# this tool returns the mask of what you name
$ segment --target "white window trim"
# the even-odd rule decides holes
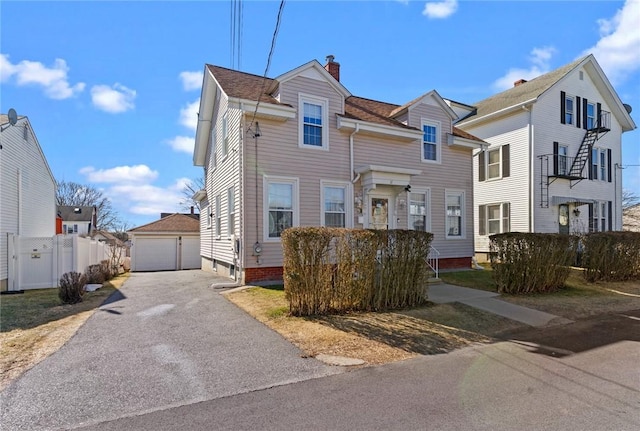
[[[598,180],[606,182],[608,177],[607,166],[607,150],[599,147],[598,152],[598,162],[599,166],[598,173],[599,175]]]
[[[216,207],[215,216],[215,234],[217,239],[221,238],[222,223],[221,210],[221,196],[219,193],[215,198],[215,209]]]
[[[488,148],[486,153],[485,162],[485,170],[486,168],[485,175],[486,181],[493,181],[500,180],[503,178],[502,174],[503,170],[502,166],[503,162],[503,145],[494,149]],[[490,168],[490,153],[496,151],[497,151],[499,155],[498,170],[498,176],[494,177],[490,177],[489,173],[490,171],[489,166]]]
[[[298,98],[298,146],[302,148],[329,151],[329,136],[328,111],[329,103],[328,99],[303,93],[299,93]],[[304,104],[305,102],[323,106],[322,107],[322,146],[304,145]]]
[[[233,186],[227,189],[227,237],[230,238],[235,233],[232,229],[232,225],[231,221],[233,216],[235,218],[235,190]],[[231,202],[230,197],[233,197],[233,202]],[[234,221],[234,230],[235,228],[235,220]]]
[[[592,119],[592,128],[596,126],[597,124],[597,107],[595,103],[591,102],[587,102],[587,109],[585,114],[587,123],[586,126],[588,130],[589,128],[589,119]],[[592,110],[593,114],[591,117],[589,114],[589,107],[590,107],[594,108]]]
[[[504,205],[508,203],[510,208],[511,202],[502,201],[504,202],[495,202],[483,204],[485,212],[484,218],[485,222],[485,230],[486,234],[481,236],[489,236],[495,234],[505,233],[509,231],[504,231],[504,221],[506,217],[509,221],[509,225],[511,225],[511,215],[507,213],[505,218]],[[489,208],[489,207],[493,206],[499,206],[499,218],[497,219],[499,222],[499,232],[490,232],[489,225],[490,227]],[[495,218],[490,220],[496,220]]]
[[[217,152],[216,154],[217,148],[217,126],[212,127],[212,128],[210,140],[211,144],[211,164],[212,172],[214,172],[217,166]]]
[[[352,183],[348,182],[342,182],[326,180],[320,180],[320,208],[321,226],[325,226],[325,211],[324,207],[325,199],[325,187],[345,188],[345,228],[353,228],[353,190]]]
[[[576,110],[575,108],[576,104],[576,100],[574,96],[569,95],[565,95],[565,124],[573,125],[575,122],[575,114]],[[572,108],[570,112],[567,108],[567,103],[568,99],[572,101]],[[571,114],[571,121],[567,122],[566,120],[569,113]]]
[[[268,187],[270,183],[275,183],[292,184],[292,201],[293,212],[292,223],[292,227],[296,227],[300,225],[299,219],[300,217],[299,194],[299,178],[295,177],[269,176],[263,175],[263,242],[270,243],[277,243],[281,242],[281,237],[273,238],[269,237],[269,224]]]
[[[601,174],[600,157],[601,149],[596,147],[592,147],[591,159],[591,163],[589,164],[591,171],[592,181],[601,181],[600,174]],[[593,170],[593,169],[595,166],[595,176]],[[595,151],[595,157],[593,156]]]
[[[569,150],[567,145],[558,144],[558,170],[557,174],[560,175],[568,175],[570,170],[569,159]],[[561,157],[564,157],[564,169],[561,169],[561,162],[560,164]],[[565,154],[561,154],[561,149],[565,149]]]
[[[412,230],[410,226],[411,217],[410,202],[410,194],[421,194],[425,195],[426,214],[425,215],[426,220],[425,231],[430,233],[432,228],[431,225],[432,221],[431,212],[431,188],[417,188],[412,190],[412,191],[407,193],[407,229]]]
[[[421,161],[425,163],[437,164],[441,164],[442,154],[442,145],[441,141],[442,129],[441,122],[439,121],[422,118],[421,121],[421,125],[420,129],[423,135],[420,141],[420,149]],[[436,128],[436,160],[425,159],[424,148],[424,125],[435,126]]]
[[[229,117],[228,112],[225,112],[222,119],[222,137],[221,154],[221,158],[220,162],[222,163],[227,158],[229,150]]]
[[[454,189],[445,189],[444,210],[445,221],[444,225],[445,229],[445,238],[448,239],[457,240],[466,239],[466,193],[464,190]],[[461,196],[461,234],[457,236],[449,235],[447,225],[447,197],[451,195]]]
[[[207,205],[205,208],[206,222],[206,227],[207,229],[211,229],[212,225],[212,216],[211,205]]]

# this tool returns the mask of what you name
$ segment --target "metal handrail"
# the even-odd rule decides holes
[[[435,274],[435,278],[439,278],[439,257],[440,253],[435,247],[431,246],[430,245],[430,250],[428,255],[425,260],[427,264]]]

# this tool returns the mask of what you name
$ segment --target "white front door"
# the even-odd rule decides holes
[[[376,229],[390,229],[390,215],[389,213],[391,208],[390,203],[390,198],[387,196],[369,196],[369,228]]]

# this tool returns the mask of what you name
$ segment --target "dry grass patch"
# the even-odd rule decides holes
[[[433,305],[402,311],[379,313],[354,313],[342,315],[316,316],[304,318],[289,316],[288,305],[280,285],[279,289],[254,287],[225,294],[229,300],[289,340],[308,356],[323,354],[362,359],[370,366],[397,361],[420,355],[444,353],[476,343],[485,343],[493,341],[492,335],[507,329],[517,329],[523,325],[460,304]]]
[[[0,392],[15,379],[64,345],[103,302],[112,293],[121,286],[128,277],[127,273],[106,282],[102,288],[94,292],[84,293],[83,302],[72,305],[61,305],[57,295],[59,289],[49,289],[27,290],[24,294],[14,295],[1,295],[0,303]]]

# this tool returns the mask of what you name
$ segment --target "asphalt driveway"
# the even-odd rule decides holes
[[[199,402],[339,373],[341,368],[327,366],[312,358],[302,358],[300,351],[283,338],[230,303],[209,285],[216,281],[227,280],[199,270],[189,271],[146,273],[133,273],[123,286],[97,311],[65,346],[22,376],[0,394],[0,421],[2,429],[13,430],[67,429]]]

